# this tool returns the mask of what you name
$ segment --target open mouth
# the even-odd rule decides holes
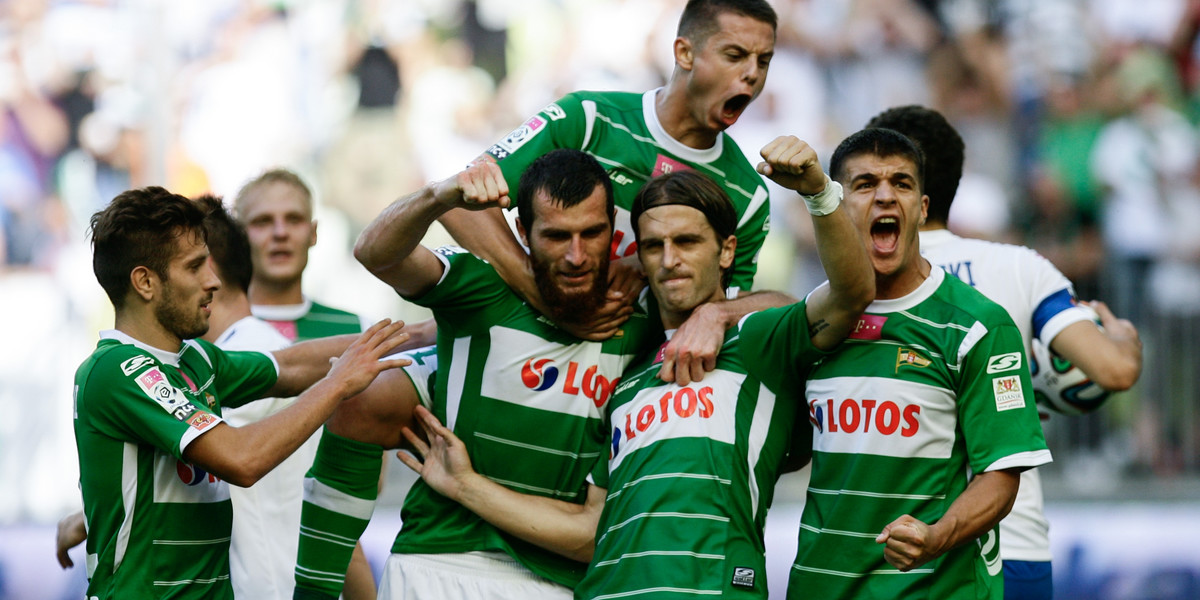
[[[751,95],[747,94],[740,94],[727,100],[722,107],[722,117],[731,124],[739,117],[741,113],[748,105],[752,99]]]
[[[871,237],[874,248],[880,252],[890,252],[895,250],[898,242],[900,229],[898,220],[894,217],[881,217],[872,223],[870,230]]]

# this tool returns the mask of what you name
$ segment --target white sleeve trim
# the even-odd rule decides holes
[[[1086,310],[1080,309],[1075,306],[1066,310],[1061,311],[1049,320],[1043,327],[1039,338],[1045,346],[1050,346],[1053,339],[1067,327],[1077,322],[1084,321],[1091,321],[1091,317]]]
[[[994,462],[984,469],[984,472],[994,471],[1012,468],[1019,468],[1023,467],[1028,468],[1037,467],[1052,462],[1051,452],[1047,449],[1033,451],[1023,452],[1004,457]]]

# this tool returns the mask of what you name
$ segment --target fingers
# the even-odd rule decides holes
[[[462,200],[468,208],[482,208],[495,204],[506,208],[509,204],[509,189],[507,183],[499,166],[492,162],[484,161],[473,164],[467,169],[460,173],[457,179],[457,184],[461,190]]]
[[[74,564],[68,553],[67,549],[61,549],[57,551],[57,559],[60,566],[64,569],[72,568]]]
[[[418,434],[408,427],[401,428],[401,433],[411,446],[413,450],[423,458],[429,454],[429,445]]]
[[[406,466],[419,475],[422,470],[423,464],[408,452],[403,450],[396,452],[397,458]]]
[[[413,414],[429,437],[440,436],[444,438],[448,441],[452,439],[457,439],[451,431],[443,425],[431,411],[421,405],[417,405],[414,409]]]

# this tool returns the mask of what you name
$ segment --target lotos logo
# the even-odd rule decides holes
[[[558,374],[558,369],[554,367],[552,359],[529,359],[522,368],[521,375],[522,381],[525,386],[536,391],[543,391],[549,389],[556,381]]]
[[[177,460],[176,463],[176,470],[180,479],[185,485],[194,486],[204,482],[211,483],[215,483],[219,481],[217,477],[207,472],[196,466]]]
[[[910,404],[902,407],[894,401],[879,401],[872,399],[845,399],[840,401],[811,399],[809,403],[810,419],[821,433],[859,433],[870,433],[873,427],[875,431],[883,435],[893,435],[898,431],[902,437],[912,437],[919,431],[920,424],[917,418],[922,408],[918,405]]]
[[[612,452],[610,459],[616,457],[619,452],[621,439],[632,440],[640,433],[645,432],[657,423],[667,423],[674,419],[710,419],[713,415],[715,408],[712,398],[714,391],[712,387],[706,386],[697,390],[690,387],[685,387],[665,392],[656,402],[647,402],[635,412],[631,411],[625,414],[624,429],[614,424],[612,440]]]

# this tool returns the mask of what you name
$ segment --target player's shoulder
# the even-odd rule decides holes
[[[1032,265],[1054,268],[1050,263],[1035,250],[1026,246],[998,241],[957,236],[945,230],[930,231],[921,233],[922,252],[937,259],[948,257],[960,258],[967,257],[986,260],[993,267],[1007,267],[1018,269]]]
[[[970,285],[955,277],[946,275],[937,292],[936,297],[945,308],[960,317],[956,320],[961,323],[978,322],[989,328],[1006,324],[1013,325],[1013,320],[1007,311],[1000,305]]]
[[[581,105],[585,102],[590,102],[600,107],[611,108],[620,110],[641,109],[642,105],[643,93],[616,91],[601,91],[581,90],[567,94],[557,101],[571,106]]]
[[[90,369],[94,373],[133,375],[143,370],[148,366],[158,364],[157,360],[150,351],[131,343],[125,343],[111,339],[103,339],[92,354],[81,367]]]

